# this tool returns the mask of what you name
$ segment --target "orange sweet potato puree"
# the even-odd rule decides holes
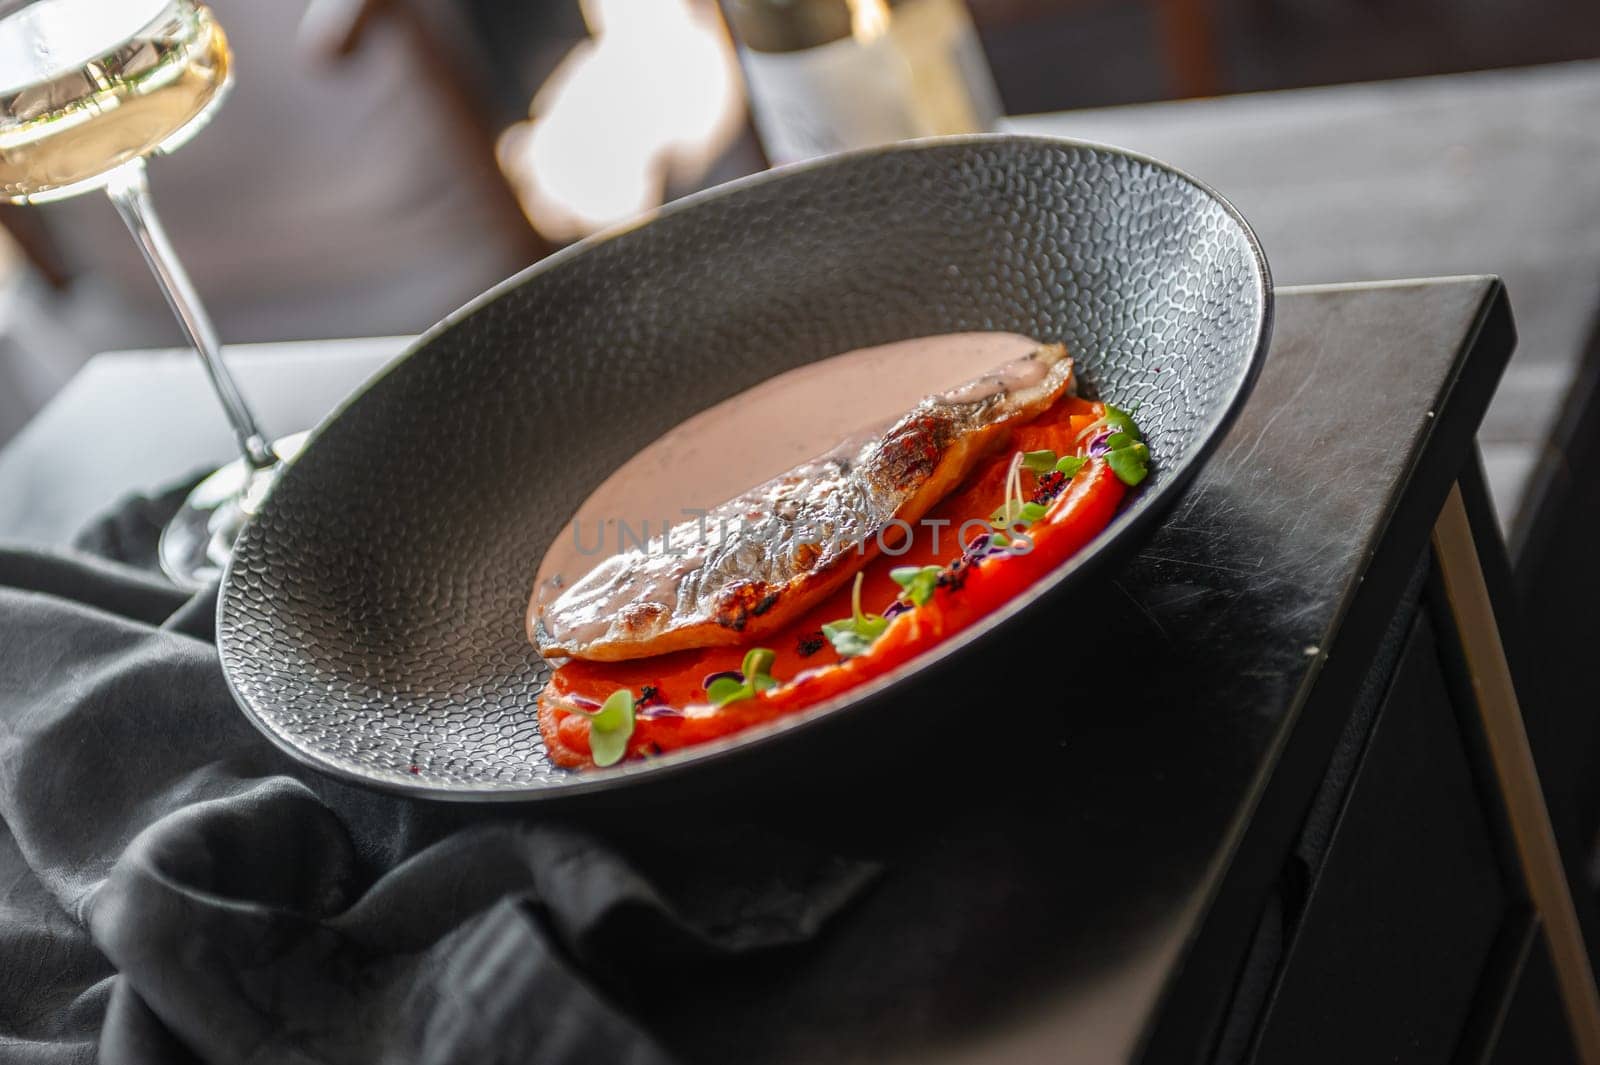
[[[740,669],[747,646],[708,648],[621,662],[570,661],[558,668],[539,698],[539,721],[552,761],[571,768],[594,766],[589,747],[590,719],[572,708],[574,698],[598,704],[619,688],[630,688],[640,700],[627,758],[637,758],[699,744],[811,706],[889,671],[987,615],[1076,552],[1111,521],[1124,495],[1124,486],[1101,459],[1091,459],[1027,532],[1034,545],[1027,554],[994,555],[962,567],[959,585],[938,588],[929,602],[897,616],[866,654],[842,661],[820,633],[822,624],[851,616],[851,585],[845,587],[762,645],[776,652],[770,672],[781,685],[757,696],[718,707],[709,704],[703,684],[708,675]],[[903,592],[889,572],[900,566],[948,565],[964,553],[957,531],[968,520],[986,521],[1004,500],[1006,475],[1015,451],[1051,450],[1060,455],[1080,455],[1079,434],[1104,413],[1103,405],[1067,396],[1036,420],[1017,429],[1008,447],[981,463],[966,483],[926,516],[950,522],[937,531],[924,523],[898,556],[883,552],[863,569],[862,605],[868,613],[881,613]],[[1033,475],[1024,474],[1029,495]]]

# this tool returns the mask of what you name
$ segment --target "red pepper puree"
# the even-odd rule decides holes
[[[881,613],[904,592],[889,574],[895,567],[939,565],[947,568],[930,600],[895,616],[867,653],[842,660],[820,633],[823,624],[852,616],[852,585],[846,585],[784,631],[763,641],[777,656],[769,671],[781,684],[763,693],[719,707],[709,703],[703,683],[714,673],[739,670],[747,647],[718,647],[618,662],[569,661],[556,670],[538,700],[539,723],[552,760],[563,767],[593,767],[589,743],[590,719],[574,707],[594,708],[620,687],[633,690],[637,703],[636,725],[627,745],[627,758],[639,758],[702,743],[814,705],[890,671],[981,619],[1078,551],[1110,522],[1123,498],[1125,486],[1101,458],[1091,458],[1057,494],[1045,514],[1026,529],[1033,548],[1026,553],[1000,552],[977,558],[966,557],[958,530],[969,520],[984,522],[1005,502],[1007,477],[1015,452],[1049,450],[1060,456],[1083,454],[1087,441],[1078,438],[1105,413],[1104,405],[1066,396],[1034,421],[1017,429],[1009,445],[979,465],[965,484],[930,512],[907,544],[889,545],[902,554],[882,553],[863,569],[862,605],[867,612]],[[1024,471],[1024,495],[1032,499],[1043,479]],[[969,525],[968,541],[980,535]]]

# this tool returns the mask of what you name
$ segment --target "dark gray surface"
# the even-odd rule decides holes
[[[96,357],[0,452],[0,540],[35,545],[66,545],[85,525],[127,493],[153,493],[235,458],[238,452],[221,409],[193,350],[106,353]],[[311,427],[389,358],[403,350],[409,337],[229,347],[226,356],[267,433],[283,435]]]
[[[1046,138],[981,137],[882,149],[775,172],[681,202],[637,228],[546,261],[456,319],[358,398],[315,436],[240,538],[222,593],[217,642],[228,681],[270,738],[320,768],[358,781],[432,797],[512,801],[618,789],[762,746],[813,738],[827,717],[891,698],[932,665],[872,682],[842,705],[816,707],[718,741],[578,776],[554,767],[528,708],[550,675],[524,632],[531,573],[601,477],[687,418],[780,373],[853,349],[933,334],[991,328],[1066,343],[1085,389],[1134,411],[1154,457],[1150,474],[1103,535],[1024,594],[940,646],[930,657],[948,660],[1040,600],[1081,582],[1117,545],[1171,504],[1235,414],[1265,355],[1270,323],[1269,279],[1246,225],[1213,195],[1178,173],[1143,159]]]
[[[1400,596],[1369,568],[1426,451],[1440,492],[1439,463],[1457,462],[1507,348],[1479,352],[1476,395],[1457,394],[1457,372],[1496,288],[1491,281],[1462,281],[1287,292],[1279,301],[1275,346],[1249,404],[1193,488],[1138,556],[1080,601],[1024,630],[1025,662],[1067,670],[1043,735],[965,756],[897,768],[896,786],[861,814],[910,835],[913,854],[818,953],[782,980],[728,989],[740,1005],[693,1045],[715,1047],[708,1060],[787,1060],[1080,1062],[1204,1060],[1206,1025],[1194,1015],[1226,1001],[1235,970],[1187,952],[1219,910],[1217,890],[1249,915],[1209,936],[1240,950],[1258,912],[1238,900],[1263,889],[1280,867],[1282,853],[1236,853],[1241,838],[1268,822],[1292,839],[1304,807],[1265,800],[1280,757],[1315,716],[1328,744],[1293,774],[1302,795],[1315,788],[1349,706],[1336,700],[1304,715],[1311,695],[1337,673],[1359,679],[1369,662],[1330,659],[1329,648],[1344,644],[1344,613],[1360,595]],[[975,667],[946,673],[943,701],[956,706],[993,686],[995,673]],[[785,1000],[805,1008],[790,1029],[761,1032],[746,1023]],[[884,928],[889,942],[917,944],[904,960],[882,953]],[[1406,530],[1414,553],[1426,541],[1426,521]],[[1040,673],[998,668],[996,673],[1023,684]],[[1396,335],[1407,341],[1408,358],[1389,358]],[[1453,458],[1435,445],[1452,437]]]
[[[1310,283],[1340,278],[1391,278],[1491,272],[1503,276],[1515,306],[1522,339],[1479,437],[1503,529],[1515,522],[1523,491],[1574,374],[1600,305],[1600,138],[1593,116],[1600,111],[1600,61],[1527,69],[1013,118],[1010,129],[1103,141],[1152,154],[1214,185],[1244,212],[1260,236],[1279,284]]]
[[[815,949],[766,972],[661,987],[649,1026],[689,1060],[1119,1061],[1137,1060],[1167,993],[1200,961],[1183,953],[1215,918],[1218,873],[1241,864],[1234,850],[1245,824],[1267,817],[1298,824],[1294,809],[1257,808],[1265,768],[1273,764],[1307,689],[1330,671],[1326,651],[1358,586],[1414,457],[1446,420],[1470,423],[1480,411],[1438,409],[1491,284],[1468,280],[1281,291],[1275,342],[1255,394],[1205,473],[1149,544],[1094,596],[1097,625],[1116,637],[1099,647],[1076,609],[1049,630],[1052,660],[1060,659],[1059,632],[1090,642],[1095,669],[1072,675],[1069,699],[1031,743],[962,765],[955,788],[947,765],[898,759],[905,786],[862,802],[828,776],[847,812],[809,807],[782,793],[769,806],[808,819],[842,816],[841,829],[891,841],[902,851],[882,886]],[[305,411],[327,408],[378,361],[351,356],[303,365],[293,384]],[[164,406],[159,386],[139,416],[178,434],[202,421],[225,454],[226,434],[215,412],[186,400]],[[768,805],[741,791],[737,804],[718,796],[716,808],[760,819]],[[185,363],[147,371],[157,383],[195,372]],[[1201,994],[1226,999],[1227,977],[1205,981]],[[1247,934],[1232,926],[1217,934],[1231,944]],[[71,425],[71,409],[58,409],[51,424]],[[795,789],[815,773],[778,778]]]

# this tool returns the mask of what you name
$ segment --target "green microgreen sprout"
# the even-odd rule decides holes
[[[1007,475],[1006,500],[991,514],[990,521],[997,529],[1010,529],[1018,525],[1026,526],[1044,517],[1048,510],[1047,505],[1026,500],[1023,494],[1021,472],[1025,467],[1040,476],[1054,470],[1059,461],[1054,452],[1045,450],[1033,452],[1018,452],[1014,457]]]
[[[747,652],[742,661],[740,673],[744,680],[738,680],[731,676],[719,676],[706,687],[707,696],[713,704],[720,707],[731,703],[754,698],[757,693],[769,690],[781,683],[769,673],[776,657],[774,650],[766,648],[754,648]]]
[[[1025,501],[1022,492],[1021,470],[1026,459],[1022,452],[1017,452],[1010,463],[1006,480],[1006,493],[1004,503],[991,514],[990,523],[1000,529],[1009,528],[1022,520],[1021,514]]]
[[[1050,450],[1039,450],[1023,453],[1022,466],[1034,473],[1041,475],[1046,474],[1054,468],[1058,460],[1056,454]]]
[[[1114,430],[1105,441],[1106,450],[1104,458],[1114,474],[1128,486],[1136,486],[1148,476],[1149,449],[1142,439],[1142,434],[1130,414],[1108,405],[1103,416],[1082,430],[1076,439],[1080,441],[1106,428]]]
[[[1021,517],[1021,512],[1024,505],[1022,501],[1008,498],[1004,503],[993,512],[990,517],[991,524],[999,528],[1009,527],[1017,522]]]
[[[707,687],[707,696],[714,705],[721,706],[743,699],[754,697],[754,690],[752,686],[729,677],[719,677]]]
[[[861,606],[861,593],[864,575],[857,572],[852,597],[852,616],[822,625],[822,631],[841,658],[850,658],[866,653],[887,628],[890,621],[880,615],[864,613]]]
[[[1137,485],[1145,479],[1148,474],[1148,447],[1142,443],[1136,443],[1130,446],[1110,451],[1105,455],[1107,463],[1118,478],[1131,487]]]
[[[910,566],[893,568],[890,572],[890,577],[905,590],[902,598],[909,600],[914,606],[922,606],[931,601],[943,568],[934,565],[920,567]]]
[[[1107,405],[1104,414],[1081,430],[1075,440],[1079,443],[1106,428],[1110,428],[1119,433],[1125,433],[1140,441],[1142,436],[1131,416],[1127,413],[1115,407]]]
[[[773,650],[766,648],[753,648],[744,657],[741,668],[749,684],[757,691],[765,691],[777,686],[779,682],[769,673],[775,661],[776,656]]]
[[[1105,423],[1119,432],[1128,434],[1136,440],[1142,440],[1142,435],[1130,414],[1108,404],[1104,418]]]
[[[1056,463],[1054,467],[1055,471],[1060,473],[1069,480],[1077,474],[1087,462],[1086,458],[1075,456],[1063,456]]]
[[[590,720],[590,734],[589,738],[591,753],[597,766],[604,767],[615,765],[623,759],[635,727],[635,699],[631,689],[623,688],[613,692],[596,711],[572,708]]]

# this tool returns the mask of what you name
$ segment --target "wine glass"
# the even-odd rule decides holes
[[[237,534],[304,437],[304,433],[269,444],[223,362],[217,335],[154,210],[144,160],[179,148],[206,124],[232,85],[232,60],[225,35],[207,7],[190,0],[0,0],[0,198],[23,204],[49,202],[103,189],[128,227],[178,319],[198,353],[234,431],[242,457],[200,483],[162,533],[159,552],[162,568],[174,582],[195,588],[218,575]]]

